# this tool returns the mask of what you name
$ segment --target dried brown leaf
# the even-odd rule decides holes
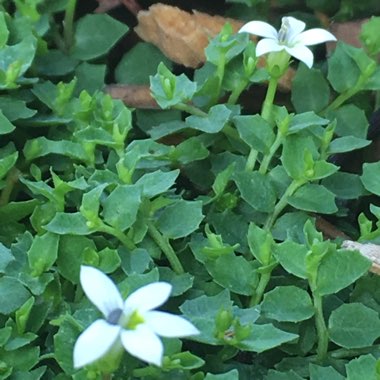
[[[151,94],[149,86],[145,85],[120,85],[114,84],[106,86],[105,91],[110,94],[112,98],[116,99],[120,99],[129,107],[136,108],[140,108],[155,109],[159,108],[156,102],[153,98]]]

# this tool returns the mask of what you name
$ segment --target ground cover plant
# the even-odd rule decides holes
[[[379,379],[380,300],[376,258],[366,258],[364,248],[380,245],[380,162],[367,162],[354,169],[345,154],[370,146],[379,105],[380,73],[377,57],[380,51],[379,18],[373,17],[363,25],[358,48],[340,41],[327,56],[323,42],[336,40],[319,21],[330,17],[340,20],[365,17],[379,11],[377,2],[325,1],[321,0],[268,2],[255,0],[220,1],[220,7],[228,16],[248,21],[238,34],[228,22],[209,43],[205,51],[206,63],[193,70],[175,64],[152,44],[140,41],[129,49],[123,42],[132,31],[120,15],[97,14],[84,3],[73,0],[21,0],[0,2],[0,181],[0,379],[141,379],[216,380]],[[149,86],[156,108],[130,107],[105,92],[105,83]],[[281,90],[287,75],[292,77],[288,91]],[[369,119],[374,124],[369,135]]]

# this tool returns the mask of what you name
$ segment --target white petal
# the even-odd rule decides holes
[[[163,282],[155,282],[142,287],[131,294],[125,301],[124,306],[124,310],[127,315],[131,310],[137,310],[143,313],[144,312],[155,308],[162,305],[169,297],[172,289],[172,287],[169,283]]]
[[[103,320],[97,320],[88,327],[78,338],[75,344],[73,354],[74,367],[77,368],[87,365],[99,359],[106,354],[116,341],[121,330],[121,327],[116,325],[112,325]]]
[[[121,340],[123,345],[127,352],[133,356],[138,358],[146,362],[161,366],[162,362],[163,350],[163,345],[161,341],[156,334],[145,325],[142,324],[137,326],[136,330],[123,330],[121,334]]]
[[[271,52],[275,52],[283,50],[286,47],[283,45],[279,45],[277,41],[267,38],[265,38],[260,40],[257,44],[256,49],[256,56],[258,57],[267,53]]]
[[[336,41],[336,37],[332,34],[326,30],[319,28],[314,28],[316,29],[311,29],[306,31],[302,33],[296,37],[295,42],[304,45],[309,46],[314,45],[328,41]]]
[[[198,329],[189,322],[183,318],[179,316],[163,312],[157,311],[150,311],[145,314],[144,317],[146,324],[158,335],[165,337],[183,337],[187,336],[196,335],[200,333]]]
[[[261,21],[251,21],[242,26],[238,33],[245,32],[256,35],[261,37],[265,37],[275,39],[277,39],[278,34],[275,28],[269,24],[265,22]]]
[[[102,272],[94,267],[86,266],[81,266],[80,275],[80,279],[82,287],[86,295],[89,299],[103,314],[107,318],[110,313],[116,309],[123,309],[123,301],[119,292],[115,284]]]
[[[285,18],[289,24],[289,29],[287,35],[287,40],[290,44],[294,38],[302,32],[305,28],[306,24],[302,21],[290,16],[286,17],[281,18],[283,23]]]
[[[288,47],[285,48],[288,53],[295,58],[301,61],[307,65],[310,69],[312,67],[314,58],[313,55],[312,51],[308,48],[304,46],[298,45],[299,46],[291,47],[292,48]]]

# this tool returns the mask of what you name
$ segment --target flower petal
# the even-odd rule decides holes
[[[267,38],[265,38],[260,40],[257,44],[256,49],[256,56],[258,57],[267,53],[271,52],[275,52],[283,50],[286,47],[283,45],[279,45],[277,41]]]
[[[245,32],[256,35],[261,37],[265,37],[275,39],[277,40],[278,35],[276,30],[274,27],[267,23],[262,21],[251,21],[242,26],[238,33]]]
[[[282,24],[288,23],[287,40],[288,44],[292,43],[293,39],[302,32],[305,28],[306,24],[302,21],[290,16],[286,17],[282,17]]]
[[[161,341],[156,334],[145,325],[142,324],[137,326],[136,330],[123,330],[121,334],[121,340],[123,345],[127,352],[133,356],[138,358],[146,362],[161,366],[162,362],[163,350],[163,345]]]
[[[117,325],[112,325],[103,320],[97,320],[88,327],[78,338],[75,344],[73,354],[74,367],[77,368],[87,365],[99,359],[106,354],[116,341],[121,330],[121,327]]]
[[[80,281],[83,289],[86,295],[89,299],[103,314],[107,318],[110,313],[116,309],[123,309],[123,301],[119,292],[115,284],[102,272],[94,267],[86,266],[81,266],[80,275]]]
[[[336,37],[332,34],[326,30],[319,28],[314,28],[301,33],[296,37],[295,42],[298,44],[300,44],[308,46],[314,45],[328,41],[336,41]]]
[[[185,319],[179,316],[170,314],[165,312],[155,311],[149,311],[144,316],[146,324],[154,331],[157,335],[165,337],[182,337],[194,335],[198,335],[200,333],[198,329]]]
[[[314,59],[313,54],[311,50],[305,46],[297,45],[299,46],[291,47],[285,47],[286,50],[290,55],[306,64],[309,68],[311,68],[313,64]]]
[[[156,282],[144,286],[137,290],[127,297],[124,304],[124,310],[127,315],[131,310],[137,310],[142,313],[146,311],[151,310],[161,305],[168,299],[172,289],[172,287],[169,283],[163,282]]]

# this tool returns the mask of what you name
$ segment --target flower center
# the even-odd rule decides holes
[[[288,40],[290,28],[290,23],[288,17],[283,17],[282,20],[282,24],[280,29],[278,33],[278,40],[280,44],[286,44]]]
[[[137,326],[145,321],[142,315],[136,310],[130,315],[130,316],[126,327],[129,329],[135,329]]]
[[[119,322],[121,316],[123,312],[123,310],[121,309],[114,309],[107,317],[107,322],[113,325],[117,325]]]

